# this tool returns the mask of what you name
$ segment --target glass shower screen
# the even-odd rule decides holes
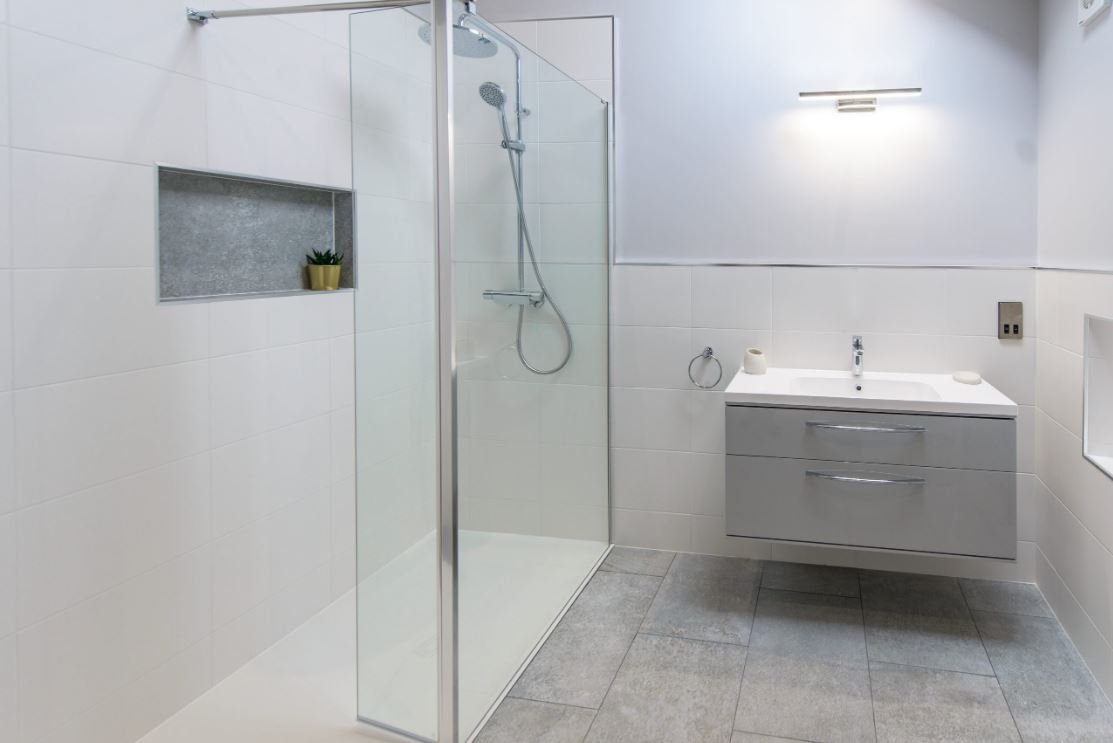
[[[448,331],[454,338],[456,386],[451,408],[456,434],[456,523],[455,582],[457,731],[438,731],[439,646],[438,459],[442,440],[438,414],[438,311],[451,296],[437,287],[436,176],[435,78],[428,5],[355,14],[351,18],[353,165],[360,256],[356,302],[356,367],[359,716],[369,723],[421,740],[465,740],[476,729],[609,546],[608,353],[608,106],[505,32],[458,6],[454,9],[453,106],[455,193],[451,264],[453,291]]]

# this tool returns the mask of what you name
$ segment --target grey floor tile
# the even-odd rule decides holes
[[[751,648],[748,654],[735,723],[735,730],[826,743],[867,743],[875,740],[868,670],[865,666],[851,666],[803,657],[795,657]]]
[[[965,617],[946,617],[896,612],[872,611],[867,609],[864,614],[868,652],[871,661],[893,663],[974,674],[993,675],[993,671],[972,619]]]
[[[960,584],[970,609],[976,610],[1036,616],[1049,618],[1054,616],[1040,591],[1034,584],[970,579],[960,579]]]
[[[890,612],[898,612],[941,617],[969,617],[969,611],[957,579],[950,577],[919,575],[873,571],[860,571],[863,609]]]
[[[760,581],[763,563],[757,560],[689,554],[677,554],[668,573],[668,577],[682,578],[686,580],[726,582],[755,583]]]
[[[975,612],[974,616],[1009,706],[1026,743],[1050,741],[1113,741],[1113,710],[1061,626],[1054,619],[997,613]]]
[[[764,566],[761,585],[765,588],[853,597],[860,596],[858,571],[854,569],[830,566],[775,562],[767,562]]]
[[[675,559],[642,624],[642,632],[700,640],[741,644],[748,644],[761,568],[760,563],[748,560],[679,554]]]
[[[642,625],[642,632],[692,639],[746,645],[749,641],[757,587],[731,584],[719,585],[712,583],[687,583],[680,580],[666,578]]]
[[[568,628],[579,628],[593,632],[608,630],[622,630],[631,636],[637,630],[661,584],[662,579],[658,577],[610,572],[597,572],[562,619],[561,626]]]
[[[476,739],[476,743],[521,743],[528,741],[539,743],[582,743],[595,716],[592,710],[521,699],[507,698],[500,705]]]
[[[731,743],[800,743],[799,739],[793,739],[743,732],[739,731],[735,731],[731,739]]]
[[[936,742],[959,743],[1019,743],[1020,739],[1017,729],[996,679],[992,677],[875,663],[870,666],[878,743],[921,743]]]
[[[764,589],[760,591],[749,647],[753,650],[760,650],[779,655],[803,657],[862,668],[868,664],[861,607],[858,600],[854,598]]]
[[[731,737],[733,715],[746,654],[744,647],[649,635],[638,634],[588,735],[587,741],[594,743],[728,743]]]
[[[662,577],[666,575],[676,553],[655,550],[615,546],[600,567],[600,571],[620,572],[655,576]]]
[[[510,691],[512,697],[597,709],[601,704],[632,642],[633,633],[611,632],[592,633],[560,626],[556,628]]]
[[[621,573],[597,573],[589,583],[511,690],[511,696],[539,701],[593,708],[599,707],[661,582],[661,578]]]

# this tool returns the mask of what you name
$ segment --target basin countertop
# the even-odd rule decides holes
[[[761,405],[897,412],[926,413],[996,417],[1016,417],[1018,410],[1016,403],[985,381],[975,386],[956,382],[950,374],[935,374],[868,372],[856,379],[849,372],[807,369],[771,368],[763,375],[748,375],[740,370],[725,391],[725,400],[728,405]]]

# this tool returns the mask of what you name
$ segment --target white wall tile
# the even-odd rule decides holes
[[[274,588],[284,588],[322,565],[330,565],[331,551],[331,488],[327,485],[321,491],[310,494],[292,503],[268,520],[270,531],[270,577]],[[323,607],[324,601],[316,606]]]
[[[865,348],[865,369],[871,371],[925,373],[949,373],[954,371],[949,358],[948,337],[941,335],[918,335],[898,333],[867,333],[862,337]],[[850,338],[844,335],[844,369],[850,369]]]
[[[691,271],[692,281],[692,323],[694,327],[761,330],[770,329],[772,322],[772,269],[759,267],[693,267]]]
[[[543,385],[540,393],[541,411],[541,426],[540,437],[542,442],[551,444],[602,445],[607,442],[607,391],[601,386]]]
[[[17,503],[15,483],[15,447],[13,393],[0,393],[0,515],[15,509]]]
[[[542,203],[605,203],[607,199],[607,166],[606,147],[603,142],[543,143],[539,144],[540,171],[539,198]]]
[[[584,18],[546,21],[538,24],[537,51],[545,59],[557,66],[565,75],[582,80],[612,79],[613,75],[611,51],[613,46],[612,33],[612,22],[610,18]],[[564,79],[557,71],[546,72],[543,65],[542,79]]]
[[[605,142],[607,135],[607,110],[593,93],[575,80],[542,82],[538,84],[539,94],[538,113],[540,142]]]
[[[330,414],[330,443],[332,480],[334,483],[343,481],[354,476],[355,470],[355,448],[356,450],[354,408],[349,407],[336,410]]]
[[[18,740],[18,689],[17,666],[17,639],[14,634],[0,640],[0,733],[4,739],[13,741]]]
[[[148,165],[157,160],[191,167],[206,164],[205,84],[198,80],[16,29],[10,29],[10,65],[24,73],[13,75],[11,91],[12,144],[19,147]]]
[[[107,12],[83,2],[70,0],[49,4],[27,0],[9,0],[9,21],[13,26],[163,68],[199,77],[202,72],[202,49],[209,34],[201,35],[193,24],[183,23],[180,3],[170,0],[120,4],[116,12]],[[127,33],[122,32],[121,25],[128,29]]]
[[[10,149],[6,147],[0,147],[0,269],[10,267],[13,263],[11,231],[12,217],[12,192],[11,183],[12,155]]]
[[[541,446],[540,497],[546,505],[558,504],[587,507],[606,508],[608,501],[608,449],[604,446],[555,445],[545,444]],[[607,524],[605,517],[601,522]]]
[[[272,593],[271,566],[271,528],[268,520],[260,520],[246,527],[220,538],[213,543],[212,619],[214,626],[222,626],[230,622],[264,601]]]
[[[178,559],[23,631],[19,636],[20,706],[21,741],[34,741],[65,717],[58,715],[58,699],[66,699],[66,715],[80,714],[103,700],[109,691],[142,675],[205,637],[209,629],[211,563],[207,547]]]
[[[623,448],[652,449],[679,451],[687,450],[691,442],[691,423],[689,417],[690,396],[688,392],[676,390],[662,390],[616,388],[612,389],[613,430],[612,446]]]
[[[774,331],[835,332],[853,332],[858,328],[860,320],[857,273],[855,269],[775,268],[773,272],[773,327]]]
[[[1082,457],[1082,441],[1041,410],[1036,411],[1036,473],[1047,486],[1066,506],[1108,549],[1113,547],[1113,482],[1105,474]],[[1040,543],[1046,554],[1050,548],[1041,538]],[[1047,554],[1054,561],[1055,556]]]
[[[1084,364],[1082,356],[1042,341],[1038,341],[1037,356],[1037,403],[1041,410],[1058,422],[1077,437],[1083,437],[1083,370]]]
[[[620,387],[632,387],[689,389],[692,385],[688,375],[688,363],[691,358],[691,331],[686,328],[669,328],[618,326],[612,329],[612,383]]]
[[[18,625],[17,616],[18,558],[16,520],[14,515],[0,516],[0,592],[0,639],[14,633]]]
[[[685,267],[615,266],[612,277],[614,297],[613,301],[612,320],[617,325],[691,327],[691,268]]]
[[[249,299],[245,298],[229,301],[218,301],[209,303],[209,322],[210,356],[215,357],[260,350],[270,345],[269,328],[271,311],[288,297],[275,300],[265,299]]]
[[[1038,333],[1038,312],[1035,285],[1037,273],[1030,270],[949,270],[946,277],[945,310],[948,333],[959,335],[980,335],[997,337],[998,302],[1009,301],[1019,301],[1024,303],[1025,317],[1025,333],[1027,337],[1036,337]]]
[[[691,516],[685,514],[663,513],[612,508],[612,526],[615,543],[620,545],[679,551],[691,551]]]
[[[979,372],[983,378],[1018,404],[1027,405],[1035,404],[1035,339],[1027,338],[1021,341],[1001,341],[993,337],[951,336],[948,341],[951,367],[955,370],[971,370]]]
[[[20,268],[91,267],[148,267],[155,265],[155,177],[149,164],[135,165],[24,150],[13,150],[11,159],[13,265]],[[58,204],[65,204],[65,219],[58,219]],[[151,287],[147,298],[155,296]]]
[[[330,408],[334,410],[354,405],[355,395],[354,337],[350,335],[333,338],[330,343]]]
[[[546,203],[540,205],[540,227],[532,235],[540,260],[546,262],[608,263],[609,242],[606,205],[589,203],[567,204]]]
[[[11,390],[13,386],[13,340],[12,336],[13,324],[11,320],[13,308],[12,272],[7,270],[0,270],[0,392]]]
[[[349,120],[320,113],[217,85],[208,85],[203,92],[207,112],[204,130],[208,141],[208,165],[213,169],[341,187],[350,187],[352,183],[350,135],[351,127]]]
[[[724,515],[725,493],[725,464],[723,455],[624,449],[614,449],[612,454],[614,478],[613,506],[619,509],[719,516]]]
[[[856,276],[860,316],[858,326],[864,333],[940,334],[946,331],[947,317],[939,310],[939,297],[944,296],[946,271],[933,269],[859,269]]]
[[[15,384],[20,388],[202,359],[208,354],[208,305],[197,303],[154,304],[156,275],[153,268],[99,270],[35,270],[14,272],[13,313],[15,328]]]
[[[849,369],[851,362],[851,334],[844,332],[822,332],[774,331],[773,336],[771,353],[767,351],[770,366],[789,368],[807,368],[844,370]]]
[[[15,517],[18,522],[20,626],[25,627],[203,545],[209,538],[209,487],[210,475],[208,455],[187,459],[20,511]]]
[[[209,387],[206,362],[165,367],[24,390],[15,393],[16,459],[16,488],[20,502],[25,505],[40,502],[201,452],[209,447]]]

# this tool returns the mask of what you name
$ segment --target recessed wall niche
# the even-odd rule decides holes
[[[158,256],[160,301],[282,294],[309,291],[305,255],[314,251],[334,250],[344,255],[340,289],[354,288],[355,248],[353,222],[353,191],[328,187],[233,174],[158,166]]]
[[[1085,318],[1084,391],[1084,456],[1109,476],[1113,478],[1113,320],[1087,314]]]

